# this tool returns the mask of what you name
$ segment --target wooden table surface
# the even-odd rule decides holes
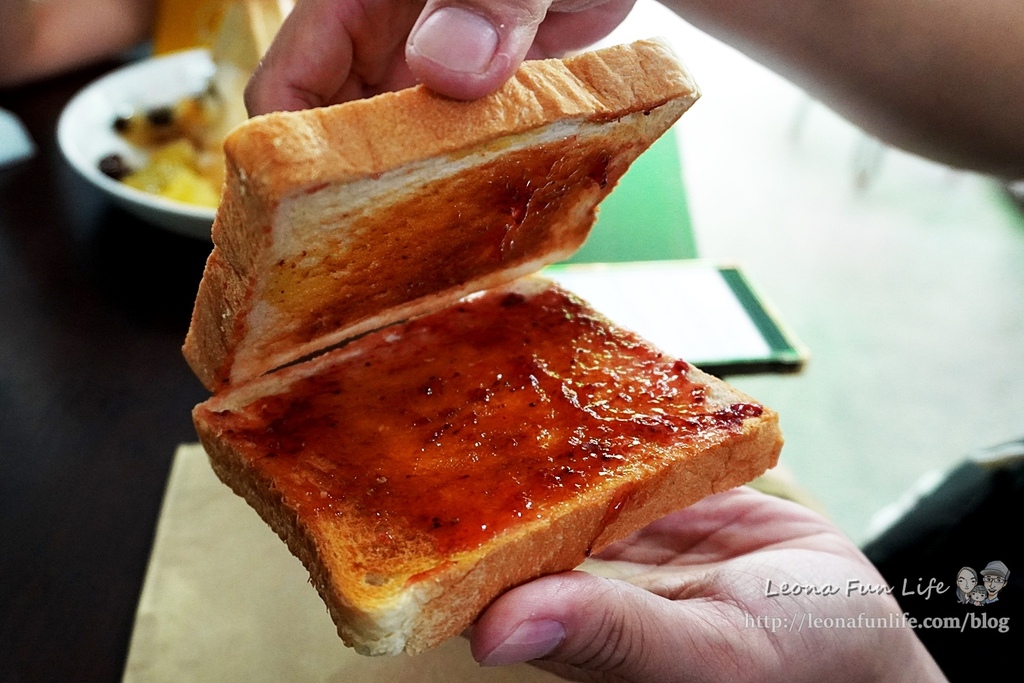
[[[78,74],[0,93],[0,105],[22,119],[39,148],[35,158],[0,170],[0,568],[0,681],[119,681],[171,459],[177,443],[195,440],[189,411],[206,393],[184,362],[180,350],[209,244],[154,229],[116,208],[72,172],[57,148],[54,131],[61,108],[79,88],[115,65],[109,64]]]

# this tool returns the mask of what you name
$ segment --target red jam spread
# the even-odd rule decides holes
[[[502,291],[477,296],[445,310],[365,336],[339,351],[329,370],[293,383],[287,393],[259,399],[241,414],[215,413],[232,439],[259,454],[252,464],[274,477],[287,502],[303,515],[357,515],[383,530],[382,538],[428,538],[440,553],[473,549],[518,521],[543,517],[549,509],[617,474],[657,466],[668,450],[702,445],[740,429],[743,419],[760,415],[760,405],[737,404],[717,409],[706,408],[705,387],[687,379],[687,363],[665,356],[631,333],[614,327],[574,297],[554,287],[527,295]]]
[[[590,224],[577,202],[585,201],[594,206],[624,172],[635,150],[619,144],[613,158],[603,137],[571,137],[513,151],[450,176],[444,176],[395,201],[358,216],[339,216],[350,223],[339,235],[325,237],[293,257],[272,265],[263,295],[269,303],[293,316],[296,323],[264,343],[274,353],[355,323],[389,308],[456,287],[483,276],[542,258],[558,250],[574,250],[585,239]]]

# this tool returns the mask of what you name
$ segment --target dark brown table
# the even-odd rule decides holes
[[[40,149],[34,159],[0,171],[0,681],[119,681],[175,445],[195,439],[188,411],[207,395],[181,358],[180,347],[209,244],[158,230],[117,209],[72,172],[55,146],[55,124],[62,107],[78,89],[117,64],[109,65],[0,94],[0,105],[23,119]],[[777,144],[754,126],[735,146],[718,149],[702,173],[725,179],[701,198],[707,228],[701,235],[701,253],[747,263],[816,356],[802,377],[740,385],[787,417],[787,463],[841,521],[861,522],[867,512],[889,502],[922,473],[957,462],[967,449],[1019,436],[1021,347],[1022,238],[1017,215],[992,210],[993,194],[970,180],[967,186],[913,181],[920,193],[908,207],[891,200],[902,180],[853,199],[842,191],[804,204],[808,179],[821,172],[815,156],[787,161],[781,175],[773,156]],[[785,230],[768,240],[763,221],[735,224],[736,187],[743,187],[745,207],[785,206]],[[851,366],[888,393],[890,372],[902,378],[879,415],[877,393],[846,390]],[[970,365],[972,392],[950,394],[948,375],[962,360]],[[829,246],[821,231],[871,241],[853,251]],[[999,557],[1015,567],[1002,544],[996,554],[965,555],[960,564]],[[736,102],[727,96],[701,105],[727,111]],[[912,305],[937,296],[942,308]],[[889,267],[878,272],[877,254],[887,254]],[[702,119],[729,125],[735,118],[714,116]],[[911,421],[887,419],[902,412],[916,417]],[[922,235],[927,235],[927,258],[921,258]],[[966,325],[953,311],[971,311]],[[952,400],[957,420],[948,419]],[[822,452],[831,466],[820,467]]]
[[[168,471],[176,444],[195,439],[188,411],[206,395],[179,353],[209,244],[153,228],[111,205],[101,194],[75,175],[56,148],[55,126],[62,107],[78,89],[117,64],[110,64],[0,94],[0,105],[22,118],[39,148],[36,158],[0,170],[0,681],[116,681],[120,678]]]

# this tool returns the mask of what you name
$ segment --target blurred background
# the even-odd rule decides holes
[[[685,188],[699,256],[738,262],[809,351],[809,360],[800,374],[734,377],[731,382],[779,411],[786,440],[781,462],[851,537],[863,543],[872,533],[872,517],[920,484],[927,484],[976,449],[1024,436],[1024,218],[1000,181],[956,170],[883,146],[777,75],[690,26],[656,4],[642,0],[623,32],[664,35],[693,72],[704,94],[678,127]]]

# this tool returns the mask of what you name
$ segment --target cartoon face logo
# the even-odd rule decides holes
[[[956,583],[957,587],[956,594],[958,601],[965,604],[971,602],[971,593],[978,584],[978,574],[972,567],[963,567],[958,573]]]
[[[983,584],[988,594],[992,596],[996,594],[1005,586],[1006,580],[1000,576],[994,575],[984,576]]]
[[[978,583],[977,573],[971,567],[964,567],[959,571],[957,578],[957,585],[960,591],[966,594],[970,593]]]
[[[993,561],[988,563],[984,569],[978,572],[969,567],[964,567],[958,572],[956,582],[956,594],[958,601],[964,604],[983,605],[998,601],[998,594],[1007,584],[1010,572],[1007,566],[1001,561]]]

